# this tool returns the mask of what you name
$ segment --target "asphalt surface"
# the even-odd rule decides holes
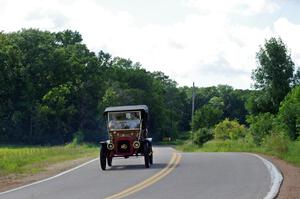
[[[262,161],[258,158],[249,154],[239,153],[181,153],[181,158],[178,164],[174,165],[173,170],[169,169],[169,173],[161,179],[154,179],[165,174],[160,174],[155,177],[155,174],[164,171],[168,172],[169,163],[176,152],[172,148],[166,147],[156,147],[154,153],[154,165],[148,169],[144,168],[144,162],[142,157],[125,159],[113,159],[113,166],[104,172],[99,169],[99,161],[95,161],[91,163],[56,178],[21,189],[4,194],[0,194],[0,199],[97,199],[106,198],[130,188],[150,178],[155,180],[151,183],[146,184],[141,188],[124,198],[154,198],[158,199],[163,198],[181,199],[185,198],[214,199],[212,198],[229,199],[261,199],[268,193],[271,181],[269,173]]]

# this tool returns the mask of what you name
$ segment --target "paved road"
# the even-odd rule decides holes
[[[0,199],[80,199],[123,198],[124,194],[128,198],[154,198],[158,199],[163,198],[181,199],[186,198],[198,198],[211,199],[215,198],[226,199],[263,199],[269,190],[270,184],[270,178],[269,173],[262,161],[256,157],[248,154],[238,153],[185,153],[177,154],[172,148],[166,147],[155,147],[154,165],[148,169],[144,169],[143,158],[119,159],[114,159],[112,168],[103,172],[99,168],[99,162],[95,161],[78,169],[53,179],[18,190],[8,193],[0,195]]]

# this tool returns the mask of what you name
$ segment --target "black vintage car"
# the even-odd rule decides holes
[[[100,157],[100,161],[101,169],[104,170],[106,169],[106,165],[112,166],[112,161],[114,157],[122,157],[127,158],[131,156],[144,156],[145,167],[149,168],[150,164],[154,164],[153,163],[152,138],[148,138],[148,128],[147,130],[149,112],[147,105],[136,105],[132,106],[127,106],[109,107],[104,110],[104,115],[107,119],[107,127],[108,135],[109,139],[101,142]]]

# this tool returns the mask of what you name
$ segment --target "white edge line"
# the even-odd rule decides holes
[[[12,192],[22,189],[35,185],[41,183],[48,181],[61,176],[65,174],[69,173],[75,170],[85,166],[99,159],[100,158],[97,158],[93,159],[89,161],[77,166],[66,171],[60,173],[54,176],[38,181],[22,186],[12,189],[2,192],[0,192],[0,195],[6,194]]]
[[[271,179],[271,183],[269,192],[267,194],[264,198],[265,199],[274,199],[277,195],[281,186],[282,180],[283,182],[283,177],[281,171],[279,171],[277,167],[272,163],[266,159],[256,154],[248,153],[254,156],[255,156],[261,160],[269,171]]]

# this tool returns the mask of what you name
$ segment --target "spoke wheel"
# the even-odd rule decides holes
[[[149,157],[149,162],[151,166],[153,163],[153,154],[152,145],[150,142],[149,147],[150,154]]]
[[[109,165],[111,168],[112,164],[112,157],[108,157],[107,160],[108,167]]]
[[[152,166],[153,162],[153,153],[151,153],[151,155],[149,157],[149,162]]]
[[[100,165],[102,170],[105,170],[106,168],[106,162],[107,156],[106,158],[107,150],[105,146],[102,146],[100,152]]]
[[[150,152],[149,148],[150,150],[148,142],[145,142],[144,145],[143,149],[144,151],[144,155],[145,167],[148,168],[149,168],[150,164],[150,157],[149,152]]]

